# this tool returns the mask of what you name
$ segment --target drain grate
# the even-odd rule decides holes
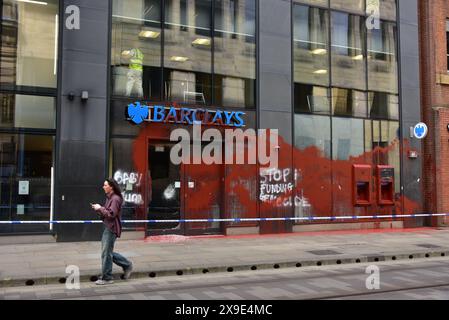
[[[312,254],[321,256],[330,255],[339,255],[343,253],[341,253],[336,251],[330,250],[316,250],[312,251],[306,251]]]
[[[442,248],[441,246],[430,244],[416,244],[416,246],[426,248],[432,249],[433,248]]]

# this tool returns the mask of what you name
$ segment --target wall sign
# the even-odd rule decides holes
[[[413,129],[413,134],[415,138],[419,139],[423,139],[427,136],[428,132],[428,128],[426,124],[421,122],[417,124],[416,124]]]
[[[18,194],[21,195],[29,195],[29,181],[19,181],[19,189]]]
[[[128,104],[127,111],[127,116],[129,120],[136,124],[140,124],[145,121],[146,122],[181,124],[191,125],[198,122],[204,125],[212,125],[236,127],[245,127],[245,122],[243,117],[245,113],[241,111],[212,110],[197,108],[199,109],[188,108],[182,107],[180,108],[172,106],[168,107],[157,105],[152,106],[144,105],[139,102]]]

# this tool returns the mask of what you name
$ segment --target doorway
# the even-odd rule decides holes
[[[180,222],[177,220],[202,219],[221,219],[223,214],[224,165],[186,164],[175,165],[170,159],[170,153],[175,144],[167,141],[150,140],[148,141],[147,164],[147,177],[148,185],[146,193],[147,220],[173,220],[173,222],[147,223],[146,236],[171,234],[180,235],[194,235],[221,234],[223,229],[223,223],[212,221],[189,223]]]

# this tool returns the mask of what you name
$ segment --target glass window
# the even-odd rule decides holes
[[[133,146],[134,144],[134,139],[121,139],[115,138],[111,140],[111,146],[110,150],[112,159],[112,166],[110,174],[118,183],[122,191],[125,200],[122,212],[122,219],[130,219],[132,220],[145,217],[144,208],[145,193],[144,195],[146,177],[144,172],[139,172],[130,159],[130,155],[134,154]],[[129,226],[128,227],[134,228],[137,226]]]
[[[364,49],[365,45],[365,31],[366,29],[364,17],[338,12],[332,12],[332,85],[339,87],[352,88],[362,90],[366,90],[366,74]]]
[[[329,158],[331,157],[330,130],[330,118],[327,116],[321,116],[301,114],[297,114],[295,117],[295,147],[301,150],[311,147],[316,147],[322,154],[322,156]]]
[[[360,119],[342,118],[332,117],[332,134],[333,156],[333,160],[349,160],[350,157],[356,157],[362,155],[365,149],[364,142],[364,120]]]
[[[379,8],[380,18],[394,21],[397,19],[396,0],[372,0],[367,0],[367,7],[370,2],[374,2],[375,5],[377,1],[379,1]]]
[[[51,97],[46,97],[26,95],[4,94],[0,93],[1,108],[0,119],[0,127],[5,128],[22,128],[45,129],[55,129],[55,98]]]
[[[161,5],[159,0],[113,0],[113,7],[112,32],[112,51],[111,55],[112,71],[112,94],[116,96],[136,97],[154,100],[162,100],[161,89],[162,89],[161,78],[161,34],[160,15]]]
[[[212,53],[211,14],[211,1],[201,0],[197,0],[194,2],[187,2],[186,7],[186,25],[181,25],[181,20],[180,9],[178,0],[169,0],[165,1],[166,8],[165,12],[164,67],[164,89],[166,99],[182,103],[205,105],[210,105],[212,100],[212,79],[211,75],[212,65]]]
[[[332,111],[334,115],[343,116],[367,117],[367,96],[365,92],[354,90],[338,88],[332,88]]]
[[[55,88],[57,84],[57,65],[58,12],[59,8],[57,0],[35,1],[26,1],[4,0],[2,8],[1,43],[0,61],[1,69],[0,83],[3,85],[18,86],[29,86]]]
[[[364,13],[364,7],[365,5],[364,0],[330,0],[330,2],[331,8],[340,10],[349,11],[357,13]]]
[[[19,134],[10,134],[0,133],[0,140],[0,220],[49,220],[50,204],[51,168],[53,161],[53,154],[54,136]],[[30,226],[1,227],[0,230],[4,232],[25,231],[49,231],[49,225],[29,225]]]
[[[295,5],[294,8],[294,70],[295,68],[294,78],[295,82],[302,82],[320,85],[329,85],[328,25],[328,11],[323,9],[313,8],[307,6]]]
[[[328,0],[294,0],[294,2],[299,3],[308,4],[316,6],[328,7]]]
[[[372,121],[370,120],[365,120],[364,123],[365,141],[365,152],[369,152],[372,150],[373,144],[373,140]]]
[[[368,92],[368,104],[370,112],[370,117],[376,119],[384,119],[399,120],[399,96],[381,92]]]
[[[215,35],[214,44],[215,48],[214,61],[214,88],[215,104],[226,107],[255,108],[255,85],[256,63],[255,28],[256,24],[255,19],[255,0],[217,0],[215,3]]]
[[[329,88],[301,84],[295,83],[294,101],[295,105],[295,113],[314,113],[329,114],[330,108]]]
[[[396,51],[396,45],[397,33],[396,24],[388,22],[382,21],[380,25],[380,29],[374,29],[368,30],[368,86],[369,90],[389,92],[392,93],[398,93],[398,71]]]

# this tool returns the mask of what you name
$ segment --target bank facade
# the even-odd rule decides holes
[[[1,139],[1,220],[89,220],[97,218],[88,203],[104,201],[101,187],[105,177],[114,177],[121,186],[125,200],[123,218],[127,220],[163,219],[174,222],[125,224],[125,236],[136,237],[165,234],[191,235],[288,233],[300,231],[378,228],[400,228],[431,225],[426,219],[358,219],[350,221],[336,221],[334,217],[385,215],[423,212],[421,141],[411,136],[410,128],[421,121],[417,1],[393,0],[374,1],[354,0],[285,1],[281,0],[201,0],[21,1],[3,0],[2,7],[1,86],[2,106],[0,135]],[[169,138],[176,128],[193,132],[193,120],[202,121],[202,131],[212,127],[222,134],[226,130],[277,129],[279,134],[274,151],[278,156],[278,167],[268,171],[257,164],[173,164],[169,153],[177,143]],[[56,225],[0,225],[1,235],[51,234],[59,241],[95,240],[99,238],[101,226],[92,224]],[[212,219],[279,218],[284,217],[309,218],[295,221],[216,221]],[[73,10],[72,4],[79,8],[80,20],[79,29],[74,26]],[[373,4],[379,11],[380,21],[371,21]],[[252,148],[245,142],[236,147],[241,153]],[[206,222],[177,222],[181,219],[211,219]],[[326,221],[315,217],[333,217]]]

